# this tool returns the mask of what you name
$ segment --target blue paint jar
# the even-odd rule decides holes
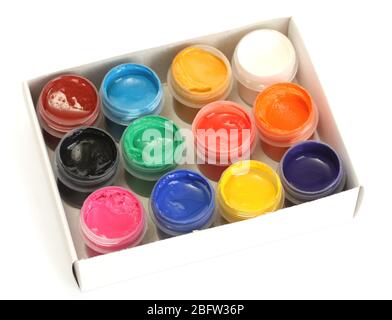
[[[117,66],[110,70],[104,78],[100,90],[100,95],[102,103],[102,111],[105,116],[107,129],[118,142],[120,140],[123,132],[132,121],[145,115],[158,114],[161,112],[163,105],[163,97],[164,97],[162,85],[160,79],[154,71],[146,66],[137,64],[128,63]]]
[[[330,146],[324,143],[316,141],[305,141],[297,144],[290,148],[285,154],[280,162],[279,171],[282,183],[286,193],[286,199],[294,204],[298,204],[318,199],[340,192],[345,188],[346,176],[341,159],[335,150]]]
[[[150,200],[150,209],[151,215],[158,229],[159,234],[161,238],[166,238],[180,235],[190,233],[197,230],[207,229],[213,224],[215,216],[215,197],[213,188],[206,178],[196,172],[189,170],[177,170],[168,173],[159,179],[152,192]]]

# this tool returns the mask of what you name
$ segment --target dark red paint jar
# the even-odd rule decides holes
[[[42,90],[38,101],[37,112],[42,129],[55,138],[62,138],[65,134],[74,129],[81,126],[96,126],[100,119],[100,100],[96,87],[87,79],[77,75],[70,74],[60,76],[48,82]]]

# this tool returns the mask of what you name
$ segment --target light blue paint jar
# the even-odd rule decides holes
[[[137,64],[127,63],[115,67],[108,72],[104,78],[101,86],[100,93],[102,104],[102,111],[105,116],[107,129],[118,142],[126,128],[133,120],[146,115],[158,114],[162,111],[164,94],[161,82],[158,76],[153,70],[146,66]]]

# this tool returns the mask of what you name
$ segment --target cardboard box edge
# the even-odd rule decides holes
[[[62,224],[70,258],[72,263],[78,260],[77,254],[75,249],[65,213],[59,194],[54,191],[58,189],[57,188],[54,175],[52,171],[50,161],[46,149],[44,139],[41,133],[40,125],[36,116],[36,111],[32,99],[30,92],[29,86],[27,81],[23,81],[22,84],[24,96],[29,115],[35,136],[35,140],[38,144],[40,151],[40,156],[44,163],[43,164],[45,168],[46,174],[46,179],[48,179],[49,186],[51,190],[52,196],[55,202],[57,210],[56,210]]]

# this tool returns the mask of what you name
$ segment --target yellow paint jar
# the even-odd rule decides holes
[[[253,160],[247,160],[245,161],[240,161],[230,166],[222,175],[217,188],[217,205],[222,216],[229,222],[235,222],[252,218],[281,209],[284,203],[284,191],[279,176],[271,167],[264,163]]]
[[[205,45],[195,45],[186,48],[179,52],[174,59],[168,73],[167,81],[170,92],[177,101],[183,105],[193,108],[200,108],[211,102],[219,100],[225,100],[230,93],[233,82],[231,66],[228,60],[224,54],[216,48]]]

